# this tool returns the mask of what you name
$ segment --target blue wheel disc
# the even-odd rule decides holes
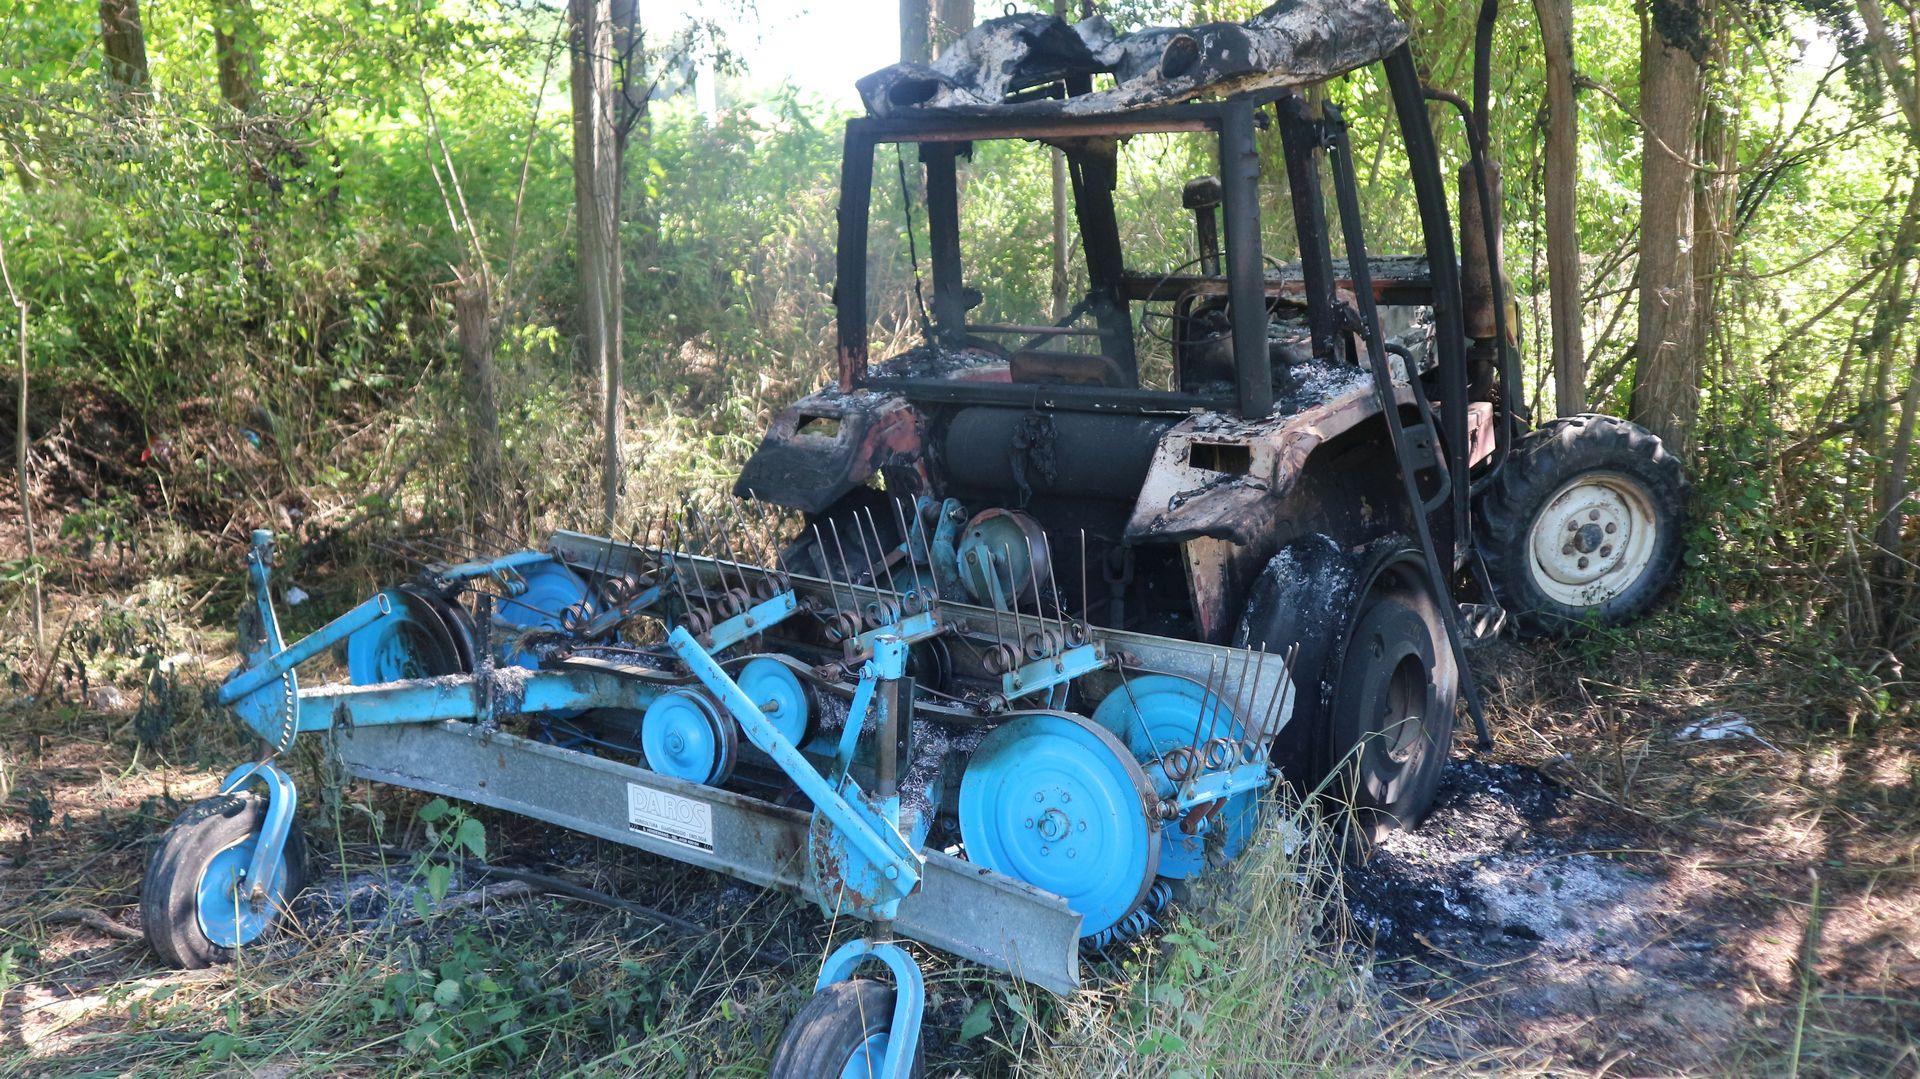
[[[856,1048],[839,1074],[841,1079],[872,1079],[881,1075],[890,1042],[889,1032],[882,1031],[869,1036],[860,1046]]]
[[[665,692],[647,708],[642,722],[641,741],[649,768],[654,772],[706,785],[718,785],[732,774],[736,744],[732,720],[722,721],[715,706],[702,694],[685,688]]]
[[[211,943],[229,949],[252,943],[263,934],[283,908],[287,867],[284,856],[274,864],[265,902],[257,909],[239,890],[244,887],[242,877],[254,854],[257,836],[250,836],[214,855],[203,871],[197,892],[196,909],[201,930]]]
[[[1063,897],[1082,918],[1081,933],[1086,937],[1107,929],[1133,910],[1152,884],[1160,856],[1160,829],[1147,819],[1145,800],[1152,795],[1151,783],[1123,744],[1093,722],[1065,713],[1025,713],[1005,722],[988,734],[967,764],[959,792],[958,819],[969,860]]]
[[[525,590],[517,596],[501,596],[495,602],[495,617],[497,621],[517,630],[550,630],[564,628],[563,619],[569,609],[584,602],[590,611],[597,612],[599,607],[582,580],[573,570],[556,560],[533,563],[519,568],[518,572],[525,583]],[[538,657],[520,649],[509,639],[498,645],[502,663],[537,669]]]
[[[346,643],[346,657],[350,684],[371,685],[416,678],[435,677],[460,671],[464,668],[447,625],[425,600],[402,589],[389,589],[384,593],[390,600],[390,612],[350,635]]]
[[[800,678],[785,664],[770,657],[758,657],[745,664],[736,677],[736,682],[749,698],[762,707],[763,713],[789,742],[797,746],[803,742],[810,716],[809,700]]]
[[[1093,720],[1109,732],[1125,739],[1136,760],[1146,767],[1160,798],[1171,798],[1175,785],[1153,762],[1173,748],[1203,744],[1211,737],[1242,739],[1243,727],[1217,693],[1209,696],[1204,687],[1180,676],[1149,674],[1129,677],[1123,686],[1110,692],[1093,713]],[[1226,858],[1235,858],[1245,848],[1257,823],[1258,791],[1247,791],[1230,797],[1217,815],[1206,819],[1195,834],[1187,834],[1179,820],[1164,823],[1159,874],[1174,879],[1189,879],[1205,871],[1207,838],[1215,828],[1225,828],[1221,849]]]

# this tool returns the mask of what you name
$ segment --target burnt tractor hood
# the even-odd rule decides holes
[[[859,79],[856,85],[870,114],[881,117],[933,113],[976,115],[999,113],[1033,116],[1110,113],[1170,104],[1201,96],[1319,83],[1383,58],[1407,40],[1407,29],[1384,0],[1280,0],[1244,22],[1216,22],[1187,27],[1157,27],[1119,36],[1101,15],[1072,24],[1057,16],[1025,12],[987,21],[955,41],[931,64],[899,63]],[[1051,89],[1064,82],[1090,88],[1061,98]],[[1091,89],[1093,75],[1112,75],[1111,88]]]

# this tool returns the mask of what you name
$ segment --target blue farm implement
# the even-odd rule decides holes
[[[1066,614],[1047,579],[1045,548],[967,550],[936,540],[937,524],[960,508],[926,501],[899,506],[890,532],[870,514],[819,540],[860,547],[862,573],[806,575],[735,557],[732,538],[699,551],[558,532],[543,549],[425,570],[410,582],[378,593],[298,642],[283,642],[272,602],[272,537],[256,532],[248,558],[254,591],[246,661],[218,695],[269,747],[262,760],[236,768],[216,796],[188,810],[156,851],[144,887],[147,933],[161,955],[184,966],[205,966],[261,939],[283,915],[304,871],[292,780],[273,760],[303,734],[324,736],[349,775],[492,806],[795,894],[873,927],[824,963],[818,987],[828,1000],[864,1004],[868,984],[891,985],[886,1021],[859,1045],[872,1074],[908,1075],[923,1004],[919,968],[900,940],[914,940],[1061,993],[1080,985],[1082,954],[1146,931],[1178,882],[1232,857],[1249,839],[1260,791],[1271,783],[1270,741],[1287,719],[1293,693],[1282,655],[1101,628]],[[783,1053],[838,1030],[837,1013],[799,1016]],[[346,681],[303,685],[300,668],[327,653],[345,656]]]
[[[220,696],[270,749],[184,816],[155,852],[143,892],[146,932],[164,958],[202,967],[269,933],[304,872],[291,780],[272,762],[304,732],[325,737],[348,774],[506,810],[792,893],[872,927],[834,955],[772,1056],[779,1076],[915,1074],[923,998],[910,940],[1063,993],[1080,984],[1082,955],[1148,931],[1187,881],[1232,861],[1256,833],[1261,792],[1277,774],[1334,792],[1363,831],[1417,824],[1433,800],[1462,705],[1490,744],[1466,649],[1507,622],[1534,633],[1623,624],[1655,603],[1679,566],[1688,488],[1678,462],[1644,429],[1593,413],[1528,428],[1499,247],[1499,183],[1471,105],[1424,84],[1407,29],[1383,0],[1289,0],[1243,22],[1117,35],[1108,22],[1016,13],[987,21],[928,65],[898,64],[859,81],[867,113],[845,125],[835,267],[836,379],[776,413],[733,489],[757,527],[689,515],[637,543],[559,532],[538,549],[437,564],[288,645],[270,604],[269,536],[255,536],[246,662]],[[1036,150],[1065,161],[1082,296],[997,322],[972,313],[1017,305],[1019,266],[969,262],[964,198],[1003,198],[986,165]],[[1351,134],[1334,94],[1305,92],[1366,65],[1394,116],[1417,212],[1418,254],[1371,255]],[[1133,135],[1219,163],[1183,187],[1197,257],[1177,266],[1130,264],[1118,207],[1165,180],[1121,176],[1144,160],[1200,160],[1183,153],[1120,154]],[[919,340],[889,356],[871,354],[869,244],[877,167],[897,172],[907,235],[924,225],[930,285],[911,241],[912,289],[876,311],[918,313]],[[1433,101],[1459,103],[1467,164],[1450,190],[1438,150]],[[301,665],[342,647],[346,682],[303,686]],[[770,505],[805,520],[775,552],[743,560],[736,548],[774,545]],[[1487,2],[1475,44],[1484,81],[1495,3]]]

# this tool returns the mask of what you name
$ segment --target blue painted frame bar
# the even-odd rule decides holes
[[[1250,790],[1263,789],[1272,779],[1272,768],[1265,760],[1240,765],[1234,768],[1201,775],[1181,785],[1176,797],[1176,804],[1183,810]]]
[[[1105,667],[1109,662],[1102,646],[1096,642],[1065,649],[1057,655],[1034,661],[1002,675],[1002,693],[1009,701],[1039,693]]]
[[[227,680],[220,688],[217,699],[221,705],[231,705],[281,678],[290,671],[383,616],[391,613],[391,602],[386,593],[382,592],[359,604],[313,633],[288,646],[276,650],[260,664],[248,666]]]
[[[434,580],[443,586],[487,576],[539,562],[554,560],[554,556],[550,552],[535,550],[526,550],[502,556],[491,560],[460,563],[446,568],[434,575]]]
[[[669,634],[668,644],[695,676],[737,720],[751,741],[767,754],[859,852],[873,864],[901,897],[911,894],[920,881],[923,857],[893,824],[867,807],[858,786],[848,777],[837,786],[817,771],[683,626]]]
[[[300,692],[299,730],[305,732],[327,731],[336,727],[423,724],[480,718],[488,712],[489,695],[495,695],[491,714],[500,715],[608,708],[642,711],[671,686],[646,683],[592,670],[495,672],[491,680],[468,674],[367,686],[330,685]],[[510,690],[513,700],[503,708],[496,696]]]
[[[719,623],[701,637],[701,643],[711,651],[721,651],[777,624],[796,613],[799,608],[797,596],[793,591],[784,591],[740,613]]]

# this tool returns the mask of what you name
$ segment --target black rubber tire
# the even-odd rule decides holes
[[[150,946],[164,963],[181,969],[198,969],[229,961],[233,951],[210,941],[201,928],[197,910],[199,884],[206,866],[216,855],[259,830],[266,811],[266,799],[253,791],[205,798],[188,807],[173,823],[150,855],[141,887],[140,907],[143,931]],[[306,883],[306,850],[304,838],[297,826],[290,832],[284,852],[287,868],[284,896],[290,900]]]
[[[890,1025],[896,996],[893,987],[872,979],[852,979],[831,984],[808,1000],[788,1025],[775,1048],[769,1071],[769,1079],[808,1079],[840,1075],[857,1050],[873,1035],[885,1032]],[[917,1077],[923,1074],[923,1049],[916,1044],[910,1074]]]
[[[1657,436],[1628,421],[1598,413],[1556,419],[1521,437],[1501,473],[1476,506],[1476,540],[1498,599],[1521,632],[1571,635],[1592,627],[1620,625],[1645,613],[1674,582],[1684,549],[1690,487],[1680,461],[1667,451]],[[1541,589],[1529,548],[1529,529],[1564,487],[1582,475],[1605,472],[1631,483],[1652,513],[1655,533],[1650,557],[1637,579],[1599,602],[1576,606],[1553,598]]]
[[[1384,568],[1361,602],[1341,655],[1329,702],[1327,750],[1332,762],[1334,793],[1349,807],[1360,830],[1375,839],[1390,828],[1416,828],[1430,808],[1452,747],[1460,671],[1449,646],[1439,600],[1416,562],[1400,561]]]

